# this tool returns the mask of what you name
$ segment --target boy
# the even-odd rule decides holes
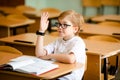
[[[49,17],[48,13],[43,13],[41,16],[40,27],[38,32],[37,30],[38,38],[37,36],[36,51],[36,56],[42,59],[50,59],[55,60],[60,62],[72,64],[72,63],[79,62],[85,64],[85,60],[86,56],[85,47],[86,47],[84,41],[78,36],[77,35],[79,31],[81,26],[83,25],[84,21],[83,17],[79,14],[72,10],[67,10],[69,11],[64,11],[63,14],[62,12],[58,18],[58,23],[56,23],[57,28],[58,26],[58,31],[60,38],[59,38],[55,41],[52,43],[51,43],[44,47],[43,45],[44,41],[44,36],[46,29],[47,31],[49,20],[48,22],[48,17]],[[58,80],[81,80],[83,76],[85,68],[85,66],[83,66],[83,67],[77,70],[76,70],[69,74],[62,77],[58,78]]]

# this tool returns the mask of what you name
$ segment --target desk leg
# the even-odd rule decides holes
[[[108,80],[108,58],[104,58],[104,80]]]
[[[84,80],[101,80],[101,60],[100,55],[95,55],[91,53],[87,53],[87,70],[85,72],[84,76]]]
[[[8,35],[6,36],[10,36],[10,28],[8,26],[7,31]]]
[[[13,35],[16,35],[16,28],[13,28]]]

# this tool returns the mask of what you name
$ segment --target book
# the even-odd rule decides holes
[[[46,72],[50,71],[59,67],[59,65],[53,63],[53,61],[44,60],[33,56],[22,56],[12,59],[7,63],[0,66],[0,69],[7,70],[18,71],[19,72],[33,74],[39,75]]]

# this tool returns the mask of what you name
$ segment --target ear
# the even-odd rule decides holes
[[[74,32],[76,33],[78,31],[78,27],[74,27]]]

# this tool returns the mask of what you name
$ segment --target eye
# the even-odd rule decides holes
[[[61,26],[61,24],[57,22],[56,21],[55,26]]]
[[[68,26],[72,26],[68,24],[62,24],[67,27]]]

